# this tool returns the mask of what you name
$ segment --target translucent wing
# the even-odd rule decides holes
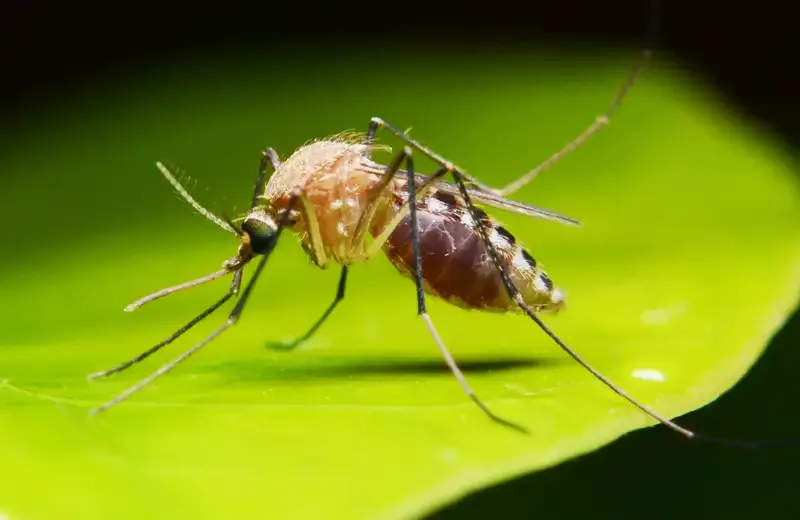
[[[468,193],[474,202],[487,205],[526,216],[545,219],[569,225],[578,226],[582,224],[577,220],[543,208],[511,200],[480,189],[468,188]],[[442,180],[436,183],[436,190],[450,194],[460,199],[460,192],[456,184]],[[361,166],[364,171],[381,175],[385,173],[386,166],[375,163],[369,163]],[[421,174],[415,174],[416,181],[423,184],[427,182],[428,176]],[[408,179],[407,172],[400,169],[396,175],[400,178]]]
[[[550,220],[570,225],[578,226],[582,224],[577,220],[550,210],[508,199],[482,190],[468,188],[468,192],[473,201],[516,213],[527,216]],[[448,182],[442,182],[436,186],[439,191],[450,193],[456,196],[460,196],[460,192],[457,186]],[[426,176],[415,176],[424,178]]]

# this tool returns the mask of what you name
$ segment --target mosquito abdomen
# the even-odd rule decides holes
[[[467,209],[449,194],[437,193],[420,201],[417,214],[422,261],[423,280],[426,292],[462,308],[498,312],[517,310],[517,305],[509,296],[477,228]],[[564,307],[564,296],[532,257],[507,230],[478,209],[479,216],[487,229],[489,238],[500,256],[506,270],[528,304],[535,310],[555,313]],[[384,250],[392,263],[402,274],[413,278],[414,269],[410,219],[407,215],[388,238]]]

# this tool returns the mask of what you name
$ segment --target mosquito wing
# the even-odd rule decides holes
[[[467,190],[473,201],[523,215],[532,217],[545,219],[565,224],[576,226],[582,225],[578,220],[541,207],[526,204],[512,200],[481,190],[468,188]],[[460,196],[460,192],[457,186],[448,182],[444,182],[437,186],[438,190],[452,194],[456,196]]]
[[[550,210],[508,199],[480,189],[472,188],[466,188],[473,201],[479,203],[526,216],[545,219],[569,225],[579,226],[582,224],[577,220]],[[461,200],[461,195],[458,186],[450,182],[442,180],[437,182],[436,190],[450,194]],[[385,173],[386,167],[376,163],[361,166],[365,171],[381,175]],[[423,184],[427,182],[428,176],[421,174],[415,174],[416,181]],[[408,178],[406,171],[401,169],[396,173],[399,178]]]

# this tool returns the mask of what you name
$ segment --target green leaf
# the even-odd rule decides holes
[[[157,356],[109,380],[86,382],[85,375],[133,356],[173,331],[225,292],[225,280],[156,302],[130,315],[123,306],[151,291],[211,272],[236,252],[236,240],[196,215],[159,176],[153,161],[162,160],[191,175],[190,192],[217,213],[246,207],[261,148],[273,145],[283,157],[309,139],[367,126],[370,115],[380,115],[488,183],[500,186],[562,146],[605,109],[634,57],[592,56],[590,60],[522,52],[464,58],[413,53],[323,60],[305,56],[267,68],[264,56],[163,66],[118,78],[119,84],[72,94],[29,115],[2,151],[3,237],[0,348],[0,518],[370,518],[414,518],[476,489],[586,453],[653,422],[574,364],[525,317],[470,313],[430,300],[430,314],[474,387],[495,412],[530,428],[529,437],[491,423],[461,392],[416,314],[414,287],[382,258],[352,268],[346,301],[306,347],[290,353],[264,349],[267,341],[291,339],[304,332],[334,297],[338,272],[313,269],[291,235],[283,237],[239,325],[168,375],[105,415],[88,418],[88,408],[106,401],[212,330],[224,317],[213,317]],[[785,155],[708,92],[669,65],[647,70],[610,126],[514,197],[573,216],[586,224],[575,229],[495,211],[568,296],[568,310],[546,322],[589,361],[637,397],[671,418],[697,408],[718,397],[745,373],[797,301],[800,284],[800,190]]]

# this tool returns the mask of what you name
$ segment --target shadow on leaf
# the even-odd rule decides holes
[[[229,374],[232,380],[243,381],[296,380],[319,379],[343,379],[356,377],[445,375],[451,378],[451,372],[442,359],[437,357],[413,358],[360,358],[329,361],[318,361],[311,365],[298,364],[295,360],[290,364],[282,365],[278,363],[261,363],[250,360],[242,360],[226,362],[215,366],[212,370]],[[560,364],[562,360],[532,357],[475,357],[468,359],[459,360],[459,366],[464,373],[476,375],[496,372],[545,367]]]

